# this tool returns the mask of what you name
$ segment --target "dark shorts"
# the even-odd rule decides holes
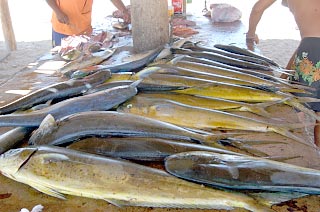
[[[308,95],[309,97],[320,98],[320,37],[308,37],[302,39],[298,48],[292,68],[292,69],[297,71],[295,75],[294,80],[299,82],[305,85],[309,85],[317,90],[311,95]],[[308,103],[311,109],[317,112],[320,112],[320,103]],[[301,96],[303,95],[298,95]]]
[[[56,32],[52,29],[52,47],[59,46],[61,46],[61,39],[70,36],[68,35],[67,35]]]

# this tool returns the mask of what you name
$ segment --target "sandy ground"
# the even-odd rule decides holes
[[[17,42],[17,51],[7,52],[4,43],[4,39],[2,33],[0,33],[0,83],[21,70],[29,64],[35,61],[40,57],[50,51],[51,47],[51,25],[50,21],[51,15],[51,10],[48,6],[45,1],[41,0],[26,1],[14,0],[10,0],[9,4],[15,35]],[[278,2],[266,11],[257,30],[260,38],[260,42],[257,46],[260,50],[262,54],[274,60],[284,67],[296,48],[299,42],[299,32],[296,28],[293,18],[288,9],[282,6]],[[110,15],[115,8],[109,1],[95,0],[93,10],[93,26],[98,26],[105,16]],[[239,8],[242,12],[242,17],[241,21],[245,29],[247,28],[250,10],[255,1],[253,0],[246,0],[246,5],[236,0],[227,0],[221,1],[215,0],[207,1],[207,7],[209,8],[210,3],[229,3]],[[204,1],[193,1],[192,6],[188,5],[188,10],[194,14],[199,15],[204,7]],[[241,32],[237,34],[244,42],[245,35]],[[126,5],[131,1],[125,0]],[[212,39],[214,40],[214,34]]]

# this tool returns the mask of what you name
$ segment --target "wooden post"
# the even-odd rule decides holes
[[[168,9],[168,5],[167,0],[131,0],[131,14],[132,28],[133,44],[133,48],[136,53],[140,53],[145,51],[154,49],[169,42],[169,26]]]
[[[10,15],[9,8],[7,0],[0,0],[0,16],[2,27],[4,37],[7,50],[12,51],[16,50],[17,49],[15,37],[12,25],[11,17]]]

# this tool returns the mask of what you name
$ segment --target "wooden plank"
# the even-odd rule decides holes
[[[132,29],[133,43],[134,51],[138,53],[153,49],[154,49],[169,42],[169,28],[168,9],[167,0],[162,0],[158,1],[152,0],[131,0],[131,9]]]
[[[0,16],[2,27],[4,37],[7,50],[12,51],[16,50],[17,49],[15,37],[12,25],[12,23],[9,9],[8,2],[7,0],[0,0]]]

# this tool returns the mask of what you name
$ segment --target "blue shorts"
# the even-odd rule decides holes
[[[294,63],[292,67],[293,70],[297,70],[295,75],[294,80],[306,85],[313,87],[316,91],[310,95],[306,95],[300,94],[297,96],[307,96],[316,98],[320,98],[320,37],[307,37],[302,39],[298,48]],[[316,112],[320,112],[320,102],[311,102],[307,104]]]
[[[59,46],[61,46],[61,39],[70,36],[68,35],[67,35],[56,32],[52,29],[52,47]]]

